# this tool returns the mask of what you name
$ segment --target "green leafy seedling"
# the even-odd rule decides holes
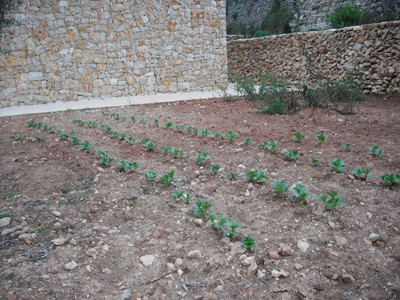
[[[92,144],[91,144],[88,142],[84,142],[80,144],[80,150],[86,151],[87,152],[91,152],[92,150]]]
[[[75,144],[80,144],[81,142],[81,140],[76,136],[74,132],[71,132],[70,137],[71,141]]]
[[[121,140],[125,140],[126,136],[125,131],[119,134],[119,139]]]
[[[146,170],[145,175],[146,180],[153,182],[155,181],[155,179],[157,176],[156,172],[152,171],[147,171]]]
[[[31,120],[27,122],[28,127],[36,127],[37,125],[37,123],[32,120]]]
[[[372,151],[374,156],[378,157],[382,154],[383,154],[385,150],[381,149],[378,149],[381,147],[378,145],[374,144],[373,147],[368,147],[368,149]]]
[[[228,223],[225,225],[230,227],[230,230],[225,231],[226,235],[227,233],[231,241],[233,241],[233,239],[236,234],[236,229],[242,226],[244,224],[240,222],[237,222],[233,219]]]
[[[280,198],[282,198],[283,194],[283,192],[285,192],[289,189],[286,183],[286,180],[281,180],[283,181],[277,180],[275,180],[275,181],[271,183],[274,190],[273,192]]]
[[[233,181],[234,180],[235,180],[238,174],[233,172],[231,172],[231,173],[225,176],[227,178]]]
[[[110,130],[109,133],[111,136],[111,138],[115,139],[119,139],[119,133],[114,130]]]
[[[156,118],[153,122],[153,124],[156,126],[154,127],[159,127],[159,120],[157,119]]]
[[[125,121],[126,119],[126,117],[121,117],[120,119],[121,121]]]
[[[311,156],[310,159],[310,161],[314,167],[319,161],[319,159],[316,159],[315,156]]]
[[[136,122],[136,117],[134,116],[130,116],[130,119],[133,123]]]
[[[266,176],[265,175],[265,171],[263,170],[252,170],[254,171],[250,171],[242,175],[244,177],[249,178],[251,182],[256,183],[262,183],[267,181],[268,177]]]
[[[196,199],[196,202],[194,206],[193,205],[194,214],[198,217],[202,219],[204,219],[208,210],[213,206],[213,204],[204,200],[205,199]]]
[[[267,149],[272,150],[270,151],[274,154],[275,153],[275,149],[277,146],[277,141],[269,141],[271,142],[264,141],[261,145],[261,146],[263,149]]]
[[[318,134],[320,135],[315,135],[318,139],[320,143],[321,145],[322,143],[322,142],[326,141],[327,137],[327,135],[323,134]]]
[[[182,132],[185,127],[185,125],[178,125],[180,124],[176,125],[175,127],[178,132]]]
[[[144,124],[147,123],[147,120],[142,118],[140,121],[140,124]]]
[[[220,168],[218,164],[211,166],[210,170],[207,170],[207,172],[208,172],[213,176],[215,176],[218,172]]]
[[[191,132],[192,134],[193,128],[192,126],[188,126],[186,129],[186,132],[190,134]]]
[[[112,128],[108,125],[101,125],[102,129],[107,132],[110,132]]]
[[[147,143],[146,141],[146,144],[143,145],[148,149],[149,152],[153,152],[157,145],[154,141],[148,141]]]
[[[127,139],[129,143],[129,144],[133,145],[136,141],[136,138],[132,137],[128,137]]]
[[[208,216],[211,222],[211,227],[212,225],[213,229],[215,228],[215,224],[217,217],[215,213],[213,212],[214,213],[210,213]]]
[[[248,145],[252,144],[252,139],[249,137],[245,137],[245,142],[246,146],[250,146]]]
[[[323,193],[319,196],[315,197],[319,200],[320,200],[325,203],[325,207],[326,209],[330,209],[333,211],[338,206],[345,206],[345,204],[343,202],[344,198],[343,196],[339,196],[337,195],[337,191],[333,190],[331,192],[327,192],[328,194],[327,195]],[[328,201],[328,196],[329,195],[331,197]]]
[[[400,182],[400,175],[399,175],[395,173],[390,174],[386,173],[386,174],[378,176],[377,177],[381,179],[385,182],[389,184],[389,189],[392,189],[393,185]]]
[[[293,161],[296,158],[300,156],[300,153],[299,155],[298,150],[292,150],[294,151],[289,152],[291,151],[287,151],[283,154],[285,155],[285,159],[289,161]]]
[[[167,128],[169,128],[173,127],[173,123],[172,122],[168,122],[165,124],[163,125]]]
[[[135,170],[139,167],[141,166],[137,163],[124,160],[122,162],[118,164],[118,166],[120,169],[120,171],[123,171],[128,172],[132,170],[132,167]]]
[[[100,149],[96,151],[96,155],[103,157],[107,157],[110,150],[104,150]]]
[[[81,120],[73,120],[72,123],[77,124],[80,126],[84,126],[86,124]]]
[[[178,148],[178,150],[181,160],[183,156],[184,155],[188,153],[186,150],[186,152],[181,149],[181,148]]]
[[[99,164],[104,166],[108,166],[116,159],[112,158],[111,158],[107,156],[104,156],[100,159]]]
[[[368,167],[364,170],[359,166],[357,166],[353,171],[353,172],[357,177],[358,178],[362,181],[366,181],[367,179],[372,177],[373,176],[369,175],[370,171]]]
[[[195,136],[197,136],[200,130],[197,128],[193,128],[193,130],[192,130]]]
[[[218,131],[214,134],[215,139],[216,138],[223,139],[225,135]]]
[[[174,156],[172,157],[176,159],[177,157],[178,159],[178,155],[179,153],[178,148],[174,148],[174,147],[170,149],[170,153]]]
[[[87,123],[87,126],[90,128],[97,128],[98,126],[98,124],[94,122],[90,121]]]
[[[350,143],[346,143],[346,144],[341,145],[346,148],[344,149],[347,151],[351,151],[350,148],[351,144]]]
[[[311,193],[307,193],[308,191],[309,190],[302,185],[296,183],[294,188],[293,189],[295,193],[289,197],[289,199],[296,200],[299,202],[303,202],[305,205],[307,197],[308,198],[311,197],[312,194]]]
[[[229,139],[230,143],[233,143],[234,140],[238,138],[238,133],[237,133],[230,131],[226,133],[225,132],[225,136]]]
[[[345,162],[337,158],[333,158],[335,159],[331,162],[329,164],[335,171],[339,173],[343,173],[345,169],[344,166],[345,166]]]
[[[226,226],[225,224],[229,222],[228,218],[225,218],[220,215],[219,216],[219,220],[216,224],[217,229],[221,231],[226,230]]]
[[[143,139],[139,142],[143,145],[144,145],[151,140],[147,138],[145,138]]]
[[[58,134],[58,136],[59,136],[61,140],[66,140],[68,139],[68,135],[66,134],[61,130],[57,130]]]
[[[172,150],[171,149],[171,147],[167,146],[165,146],[161,148],[161,150],[165,157],[168,153],[168,151]]]
[[[198,136],[202,137],[206,137],[212,133],[208,130],[206,129],[201,130],[198,134]]]
[[[307,137],[302,134],[303,133],[297,132],[294,135],[293,140],[299,143],[302,143],[300,142],[304,139],[307,139]]]
[[[184,197],[183,196],[187,193],[186,192],[185,190],[177,190],[173,192],[172,195],[174,199],[176,202],[180,199]]]
[[[209,160],[208,152],[204,152],[200,153],[196,153],[195,161],[196,161],[199,166],[203,166],[205,163],[208,158]]]
[[[252,237],[250,233],[248,236],[243,236],[243,241],[242,246],[250,251],[252,251],[254,249],[255,243],[255,239],[253,238]]]
[[[193,195],[188,194],[190,193],[185,193],[187,194],[183,195],[183,197],[186,201],[185,202],[186,205],[189,205],[189,200],[195,196]]]
[[[165,188],[168,189],[170,185],[173,181],[177,181],[178,180],[174,178],[175,173],[176,172],[172,171],[168,173],[167,173],[164,175],[158,175],[161,176],[157,181],[164,185]]]

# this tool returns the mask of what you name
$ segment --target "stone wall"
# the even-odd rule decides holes
[[[46,0],[25,0],[12,13],[21,24],[4,29],[1,42],[0,67],[0,107],[40,104],[58,101],[66,101],[163,93],[202,91],[217,89],[227,84],[226,68],[227,64],[226,37],[225,1],[205,0]]]
[[[257,78],[266,70],[276,72],[282,76],[288,76],[295,75],[296,82],[295,87],[306,77],[307,56],[311,55],[319,76],[327,76],[333,79],[343,80],[347,76],[358,72],[365,78],[365,93],[385,93],[394,90],[400,92],[399,86],[400,80],[400,21],[393,22],[372,24],[335,30],[331,30],[315,32],[307,32],[232,41],[228,42],[228,68],[232,75],[252,76]]]

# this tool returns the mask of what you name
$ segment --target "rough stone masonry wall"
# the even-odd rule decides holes
[[[297,33],[259,38],[232,41],[228,42],[228,68],[232,75],[252,76],[257,79],[265,70],[276,72],[281,76],[295,76],[297,83],[295,87],[306,77],[306,54],[312,56],[319,75],[342,80],[348,75],[352,75],[359,71],[365,80],[365,93],[386,93],[394,90],[400,93],[400,21],[374,24],[325,31]]]
[[[227,62],[226,41],[225,1],[205,0],[100,0],[96,1],[84,0],[25,0],[12,12],[21,25],[9,27],[4,30],[1,42],[0,67],[0,107],[48,103],[60,100],[65,101],[162,93],[201,91],[216,89],[226,85],[227,81],[226,66]]]

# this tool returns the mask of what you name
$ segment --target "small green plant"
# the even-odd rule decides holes
[[[28,127],[36,127],[37,125],[37,123],[32,120],[31,120],[27,122]]]
[[[338,206],[345,206],[345,204],[343,202],[344,198],[343,196],[339,196],[337,195],[337,191],[333,190],[331,192],[327,192],[327,195],[323,193],[319,196],[315,197],[319,200],[320,200],[325,203],[325,205],[326,209],[330,209],[333,211]],[[328,194],[331,198],[328,200]]]
[[[400,182],[400,175],[399,175],[395,173],[390,174],[386,173],[386,174],[378,176],[377,177],[381,179],[385,182],[389,184],[389,189],[392,189],[393,185]]]
[[[63,185],[59,188],[62,193],[67,193],[72,190],[73,190],[73,188],[65,184]]]
[[[11,191],[13,192],[9,192],[5,194],[6,199],[7,198],[13,197],[19,195],[23,194],[21,193],[23,192],[17,192]]]
[[[125,121],[126,119],[126,117],[121,117],[120,119],[121,121]]]
[[[170,153],[172,154],[175,159],[178,158],[178,154],[179,154],[178,148],[174,148],[174,147],[170,149]]]
[[[127,139],[129,143],[129,144],[133,145],[136,141],[136,138],[132,137],[128,137]]]
[[[345,169],[344,166],[345,166],[345,162],[337,158],[333,158],[335,159],[331,162],[329,164],[335,171],[339,173],[343,173]]]
[[[208,152],[203,152],[201,153],[196,153],[195,161],[196,161],[199,166],[203,166],[205,163],[208,158],[209,160],[209,157]]]
[[[159,127],[159,120],[157,119],[156,118],[153,122],[153,124],[156,126],[154,127]]]
[[[195,196],[193,195],[189,195],[191,194],[187,193],[183,195],[183,197],[186,201],[185,202],[186,205],[189,205],[189,200]]]
[[[236,222],[233,218],[229,223],[225,223],[227,224],[225,225],[230,227],[230,230],[226,230],[225,232],[229,237],[232,242],[233,240],[233,239],[236,234],[236,229],[242,226],[244,224],[240,222]]]
[[[385,150],[381,149],[378,149],[381,147],[378,145],[374,144],[373,147],[368,147],[369,150],[372,151],[373,155],[377,157],[378,157],[382,154],[383,154]]]
[[[125,140],[126,138],[126,136],[125,131],[119,134],[119,139],[121,140]]]
[[[353,172],[357,177],[358,178],[362,181],[366,181],[367,179],[372,177],[373,176],[369,175],[370,171],[368,167],[364,170],[359,166],[357,166],[353,171]]]
[[[311,197],[312,194],[311,193],[307,193],[308,191],[309,190],[302,185],[296,183],[294,188],[293,189],[295,193],[289,197],[289,199],[296,200],[299,202],[303,202],[305,205],[307,197],[308,198]]]
[[[115,139],[119,139],[119,133],[114,130],[110,130],[109,133],[111,136],[111,138]]]
[[[215,139],[216,138],[223,139],[225,135],[218,131],[214,134]]]
[[[145,124],[147,121],[147,120],[142,118],[140,121],[141,124]]]
[[[80,150],[88,152],[91,152],[92,150],[92,144],[91,144],[88,142],[83,142],[82,144],[81,142],[79,149],[80,147]]]
[[[178,125],[180,124],[176,125],[175,127],[178,132],[182,132],[186,126],[184,125]]]
[[[265,176],[265,171],[263,170],[252,170],[254,171],[250,171],[242,175],[244,177],[249,178],[251,182],[256,183],[262,183],[267,181],[269,177]]]
[[[191,132],[192,134],[193,128],[192,126],[188,126],[186,129],[186,132],[190,134]]]
[[[110,132],[112,128],[108,125],[101,125],[102,129],[107,132]]]
[[[167,146],[165,146],[161,148],[161,150],[165,157],[168,153],[168,151],[172,150],[171,149],[171,147]]]
[[[238,174],[233,172],[231,172],[231,173],[225,176],[227,178],[233,181],[234,180],[235,180]]]
[[[80,144],[81,142],[81,140],[76,136],[74,132],[71,132],[70,137],[71,141],[75,144]]]
[[[21,135],[17,135],[15,139],[17,141],[25,141],[26,137],[22,134]]]
[[[264,149],[268,149],[272,151],[272,153],[275,153],[275,149],[277,146],[277,141],[269,141],[271,142],[264,141],[260,146]]]
[[[206,129],[201,130],[198,134],[198,136],[202,137],[206,137],[212,133],[208,130]]]
[[[80,126],[84,126],[86,124],[81,120],[73,120],[72,123],[77,124]]]
[[[156,177],[157,177],[157,176],[156,172],[152,171],[146,171],[145,174],[146,181],[147,180],[151,182],[154,182]]]
[[[243,244],[242,242],[243,247],[249,250],[254,249],[255,243],[255,239],[253,238],[252,237],[250,233],[248,236],[243,236]]]
[[[93,194],[87,193],[81,196],[82,201],[83,199],[84,201],[89,200],[89,198],[93,197]]]
[[[66,140],[68,139],[68,135],[66,134],[61,130],[57,130],[59,138],[62,140]]]
[[[304,139],[307,139],[307,137],[302,134],[303,133],[297,132],[294,135],[293,140],[299,143],[302,143],[300,142]]]
[[[186,150],[186,152],[181,149],[181,148],[178,148],[178,150],[181,160],[183,156],[184,155],[188,153]]]
[[[173,127],[173,123],[172,122],[168,122],[165,124],[163,125],[167,128],[169,128]]]
[[[174,178],[175,173],[176,172],[172,171],[168,173],[167,173],[164,175],[158,175],[162,177],[158,179],[157,182],[159,182],[164,185],[165,188],[168,189],[170,185],[173,181],[177,181],[178,180]]]
[[[246,146],[250,146],[248,145],[252,144],[252,139],[249,137],[245,137],[245,142]]]
[[[273,192],[280,198],[282,198],[283,194],[283,192],[285,192],[289,189],[286,183],[286,180],[281,180],[283,181],[277,180],[275,180],[275,181],[271,183],[274,190]]]
[[[90,121],[87,123],[87,126],[90,128],[97,128],[98,126],[98,124],[94,122]]]
[[[318,237],[317,241],[321,243],[326,244],[328,243],[327,239],[323,237]]]
[[[140,143],[145,146],[146,143],[150,141],[148,138],[145,138],[141,140]]]
[[[319,161],[319,159],[316,159],[315,156],[311,156],[310,159],[310,161],[314,167]]]
[[[343,148],[344,146],[346,151],[351,151],[350,148],[351,144],[349,143],[345,143],[347,144],[343,144]]]
[[[102,156],[98,163],[101,165],[106,166],[108,166],[116,159],[112,158],[111,158],[107,156],[103,156],[103,158]]]
[[[147,148],[149,152],[153,152],[157,145],[154,141],[149,141],[145,143],[144,146],[145,147]]]
[[[184,197],[183,196],[187,193],[186,192],[185,190],[177,190],[173,192],[172,195],[174,199],[176,202],[180,199]]]
[[[107,157],[110,150],[104,150],[100,149],[96,151],[96,155],[102,157]]]
[[[197,136],[200,130],[197,128],[193,128],[193,130],[192,130],[195,136]]]
[[[324,142],[325,142],[327,138],[327,135],[323,134],[318,134],[320,135],[315,135],[318,139],[320,143],[321,145],[323,141]]]
[[[219,170],[220,168],[218,164],[211,166],[210,170],[206,171],[208,172],[213,176],[215,176]]]
[[[123,171],[128,172],[132,170],[132,169],[135,170],[141,167],[140,166],[137,162],[132,162],[124,160],[122,162],[118,164],[118,166],[120,169],[120,171]]]
[[[136,122],[136,117],[134,116],[130,116],[130,120],[134,123]]]
[[[204,200],[205,199],[196,199],[196,201],[193,207],[194,213],[196,216],[202,219],[204,219],[208,210],[213,206],[213,204]]]
[[[285,159],[289,161],[293,161],[296,158],[300,156],[300,153],[299,155],[298,150],[292,150],[294,151],[289,152],[291,151],[287,151],[283,154],[285,155]]]
[[[226,133],[225,132],[225,136],[229,139],[230,143],[233,143],[234,140],[238,138],[238,133],[237,133],[230,131]]]

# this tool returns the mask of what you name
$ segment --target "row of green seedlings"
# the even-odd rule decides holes
[[[102,115],[109,118],[116,120],[125,121],[127,120],[127,118],[123,116],[119,116],[121,115],[117,113],[111,113],[111,114],[103,112],[102,111]],[[134,123],[136,122],[137,118],[134,116],[130,116],[129,119]],[[153,123],[156,127],[159,127],[159,120],[157,119],[155,119]],[[144,124],[148,122],[146,119],[142,118],[141,118],[139,122],[139,123]]]
[[[391,190],[394,184],[400,182],[400,175],[394,173],[390,174],[386,173],[385,174],[376,176],[381,179],[387,184]],[[370,171],[368,167],[364,170],[358,165],[353,171],[357,178],[362,181],[366,181],[367,179],[373,176],[369,175]],[[328,164],[338,173],[343,173],[345,170],[345,162],[338,158],[334,158],[334,160]],[[271,142],[264,141],[260,146],[264,149],[269,149],[275,155],[275,148],[278,146],[277,141],[269,141]],[[286,160],[291,161],[295,159],[300,155],[297,149],[292,151],[287,151],[283,153]],[[374,144],[373,146],[368,148],[374,156],[378,157],[386,151],[382,149],[381,150],[379,145]],[[302,139],[306,139],[307,137],[298,132],[294,134],[293,140],[300,142]],[[326,141],[327,137],[325,134],[315,135],[319,139],[320,143]],[[320,161],[315,156],[310,156],[310,161],[314,166]],[[346,151],[351,151],[350,148],[351,144],[342,144]]]

